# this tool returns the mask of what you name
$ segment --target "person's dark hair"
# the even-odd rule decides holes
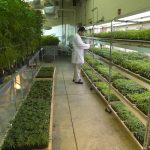
[[[85,27],[81,26],[83,27],[79,27],[78,32],[81,31],[82,32],[86,31]]]

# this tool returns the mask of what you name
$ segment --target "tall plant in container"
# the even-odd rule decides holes
[[[53,35],[49,35],[47,36],[42,36],[41,43],[42,46],[49,46],[53,45],[57,46],[58,45],[60,40],[58,39],[59,38]]]
[[[57,37],[53,35],[50,35],[46,36],[42,36],[41,41],[41,45],[44,49],[45,51],[46,49],[45,54],[46,54],[45,57],[48,61],[52,59],[51,58],[50,56],[53,56],[55,59],[55,57],[57,54],[57,47],[59,43],[59,41],[58,37]]]
[[[28,4],[23,1],[19,0],[0,0],[0,29],[0,59],[0,68],[8,70],[17,64],[23,64],[26,59],[27,56],[29,56],[34,53],[37,48],[38,48],[40,44],[40,40],[42,32],[41,31],[43,19],[41,14],[40,11],[36,11],[31,8]]]

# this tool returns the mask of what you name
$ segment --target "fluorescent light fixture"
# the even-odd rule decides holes
[[[113,26],[117,27],[118,26],[125,26],[130,25],[135,23],[127,22],[115,22],[114,21]]]
[[[112,25],[116,27],[119,26],[124,26],[133,24],[135,23],[127,22],[112,22]],[[102,28],[110,28],[111,26],[111,22],[107,23],[101,24],[100,25],[96,25],[95,24],[94,29],[99,28],[99,29]],[[90,26],[85,29],[92,29],[93,27],[94,26]]]
[[[128,21],[137,21],[137,20],[146,18],[150,17],[150,11],[147,11],[145,12],[133,15],[126,17],[124,17],[117,20]]]
[[[92,26],[88,26],[87,28],[86,26],[86,30],[92,29],[94,27]]]
[[[139,13],[134,15],[129,16],[118,19],[118,21],[113,21],[112,23],[113,27],[124,26],[135,24],[137,23],[135,22],[141,22],[150,21],[150,11],[146,11],[146,12]],[[99,28],[110,28],[111,26],[111,22],[107,22],[109,23],[98,24],[100,25],[94,25],[94,29]],[[89,26],[85,28],[88,29],[86,30],[91,29],[93,28],[93,26]],[[121,21],[123,22],[119,22],[119,20]],[[133,22],[130,22],[131,21]]]
[[[33,2],[35,0],[23,0],[26,2]]]
[[[150,16],[148,17],[141,18],[137,20],[134,21],[144,22],[147,21],[150,21]]]

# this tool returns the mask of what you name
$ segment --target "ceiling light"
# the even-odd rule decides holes
[[[145,12],[133,15],[126,17],[124,17],[117,20],[130,21],[134,21],[138,19],[143,18],[150,17],[150,11],[147,11]]]

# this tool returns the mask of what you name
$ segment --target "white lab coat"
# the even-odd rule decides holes
[[[74,36],[72,44],[73,44],[72,60],[72,63],[75,64],[83,64],[84,62],[84,49],[89,49],[90,48],[90,44],[85,44],[82,40],[79,34],[75,34],[75,36]]]

